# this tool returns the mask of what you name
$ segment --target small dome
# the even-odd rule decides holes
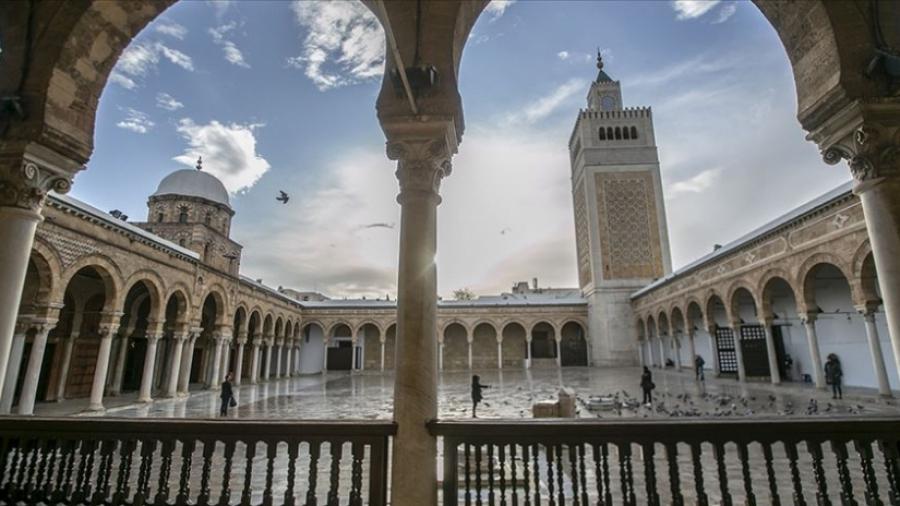
[[[201,170],[191,169],[182,169],[174,172],[165,177],[160,183],[156,192],[151,196],[174,195],[198,197],[230,207],[228,193],[222,182],[213,175]]]

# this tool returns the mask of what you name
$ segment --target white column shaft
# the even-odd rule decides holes
[[[781,383],[780,372],[778,368],[778,362],[775,344],[770,323],[763,321],[762,324],[764,328],[765,334],[768,361],[770,372],[771,383],[776,385]]]
[[[741,342],[741,329],[740,325],[733,325],[732,330],[733,339],[735,350],[738,373],[738,379],[741,383],[746,381],[746,371],[743,358],[743,354]]]
[[[816,387],[822,389],[826,388],[826,384],[816,330],[815,319],[804,320],[804,326],[806,331],[810,355],[812,371]]]
[[[224,341],[220,338],[213,339],[215,343],[212,361],[212,372],[211,376],[212,380],[209,389],[214,390],[220,390],[220,382],[218,381],[220,377],[220,366],[222,357]]]
[[[167,378],[166,388],[164,394],[167,397],[174,397],[177,393],[177,388],[181,367],[182,357],[185,339],[176,336],[173,340],[174,346],[169,369],[169,375]]]
[[[383,372],[385,369],[385,341],[381,341],[380,344],[380,370]]]
[[[152,390],[157,354],[157,347],[159,340],[157,336],[147,336],[147,344],[138,401],[143,402],[152,402]]]
[[[194,350],[196,343],[197,337],[193,335],[185,344],[182,353],[181,365],[179,374],[178,387],[178,392],[182,394],[187,394],[189,391],[190,380]]]
[[[65,341],[59,376],[57,383],[56,396],[58,402],[65,400],[65,393],[71,362],[72,355],[74,350],[75,342],[77,336],[73,330],[73,334],[63,341]]]
[[[104,409],[103,402],[104,391],[110,358],[111,347],[113,338],[112,333],[107,333],[101,336],[100,343],[94,372],[89,409],[93,411],[101,411]]]
[[[5,375],[7,376],[2,388],[2,397],[0,397],[0,414],[10,414],[15,394],[15,389],[21,367],[26,336],[26,332],[18,332],[14,335],[10,355],[10,364]]]
[[[503,342],[499,341],[497,343],[497,347],[498,361],[497,363],[498,369],[502,369],[503,367],[503,356],[502,343]]]
[[[891,397],[892,395],[880,342],[874,313],[872,312],[864,314],[864,318],[867,337],[873,364],[873,369],[876,375],[876,379],[878,384],[879,394],[884,397]]]
[[[39,329],[34,336],[20,398],[17,412],[21,415],[29,415],[33,414],[39,380],[47,342],[48,335],[52,327],[47,326]]]
[[[237,353],[235,358],[234,377],[234,386],[240,386],[242,381],[244,352],[245,343],[241,342],[237,344]]]

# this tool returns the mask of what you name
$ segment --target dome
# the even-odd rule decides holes
[[[150,196],[173,195],[199,197],[230,208],[228,192],[221,181],[210,173],[194,169],[182,169],[174,172],[165,177],[160,183],[156,192]]]

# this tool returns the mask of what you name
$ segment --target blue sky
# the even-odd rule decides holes
[[[749,2],[546,2],[522,0],[491,4],[476,25],[463,56],[460,78],[467,128],[451,177],[443,183],[439,222],[438,279],[442,296],[464,286],[482,294],[507,289],[516,281],[538,277],[545,286],[576,286],[576,277],[567,139],[596,70],[592,59],[597,46],[604,49],[607,73],[621,82],[626,106],[653,106],[674,264],[678,267],[849,178],[846,169],[824,165],[798,125],[793,81],[783,46],[760,12]],[[333,296],[393,296],[395,290],[399,212],[394,166],[384,158],[384,140],[373,109],[383,66],[383,33],[374,18],[358,2],[178,2],[144,30],[123,55],[101,98],[95,137],[95,151],[86,171],[77,176],[73,195],[105,210],[119,209],[138,221],[146,217],[146,198],[168,172],[191,165],[203,153],[206,169],[223,179],[231,192],[236,214],[231,236],[244,245],[242,272],[269,284],[322,291]],[[280,188],[294,197],[286,207],[273,200]]]

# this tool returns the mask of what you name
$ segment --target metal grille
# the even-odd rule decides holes
[[[770,376],[765,331],[763,325],[743,325],[741,328],[741,347],[745,369],[747,376],[756,377],[765,377]]]
[[[715,332],[717,353],[719,360],[720,373],[737,373],[737,357],[735,349],[735,345],[733,331],[729,328],[721,327],[717,327]]]

